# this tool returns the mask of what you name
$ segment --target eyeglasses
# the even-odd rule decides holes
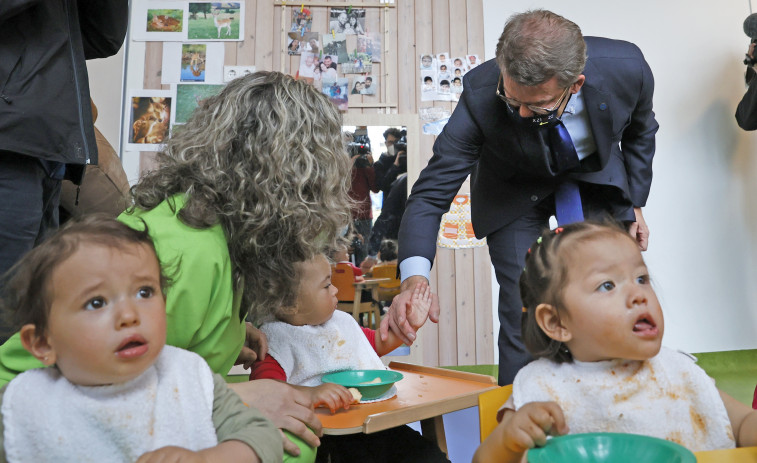
[[[569,91],[570,87],[567,87],[561,95],[555,105],[550,108],[545,108],[528,104],[525,105],[527,109],[537,115],[546,115],[556,110],[562,103]],[[504,95],[504,84],[502,74],[500,74],[496,91],[497,96],[503,101],[512,109],[516,109],[523,105],[522,103],[514,99],[508,97]],[[500,85],[502,88],[502,92],[500,92]]]

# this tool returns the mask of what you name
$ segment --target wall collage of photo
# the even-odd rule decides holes
[[[136,150],[157,150],[168,137],[172,126],[184,124],[202,99],[220,92],[226,83],[234,78],[255,71],[254,67],[224,66],[224,42],[244,40],[244,2],[189,2],[136,0],[132,8],[131,26],[132,41],[163,41],[163,54],[161,83],[170,86],[170,90],[129,89],[124,125],[124,137],[126,148]]]
[[[463,77],[468,71],[477,66],[480,62],[478,55],[451,57],[449,53],[440,53],[436,55],[430,54],[421,54],[419,62],[421,80],[420,85],[421,101],[457,101],[463,90]]]
[[[287,36],[287,51],[289,55],[300,55],[299,69],[294,73],[297,78],[307,81],[323,91],[340,110],[345,111],[349,108],[349,95],[375,96],[378,85],[377,76],[372,75],[372,64],[380,62],[381,43],[379,34],[370,34],[365,25],[366,10],[362,8],[331,8],[329,14],[329,31],[313,31],[311,11],[303,6],[299,8],[293,8],[291,14],[291,26]]]
[[[224,42],[244,41],[245,2],[199,2],[135,0],[132,10],[132,41],[163,42],[161,84],[170,86],[170,90],[129,89],[129,102],[124,119],[124,138],[127,150],[158,150],[168,137],[172,127],[184,124],[202,99],[216,94],[231,80],[255,71],[255,66],[224,66]],[[290,72],[297,78],[308,82],[320,89],[341,111],[349,109],[349,95],[375,96],[379,78],[371,74],[373,64],[381,61],[381,39],[378,33],[369,33],[365,24],[366,8],[329,8],[329,31],[313,31],[311,11],[303,6],[291,9],[291,26],[287,34],[287,54],[299,56],[299,69]]]

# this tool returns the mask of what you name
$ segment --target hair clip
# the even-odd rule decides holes
[[[556,229],[555,227],[554,233],[557,234],[558,234],[564,231],[564,228],[562,227],[557,227]]]
[[[528,310],[526,306],[523,306],[522,308],[522,312],[525,313],[527,313]]]

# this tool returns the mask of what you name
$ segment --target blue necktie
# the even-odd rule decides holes
[[[557,222],[560,227],[571,223],[584,221],[581,198],[578,184],[574,181],[566,178],[563,182],[557,185],[555,192],[555,205]],[[557,124],[550,129],[550,142],[554,157],[560,170],[565,171],[578,167],[580,162],[577,155],[575,148],[568,132],[560,119]]]

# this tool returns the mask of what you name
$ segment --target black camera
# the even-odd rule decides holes
[[[404,130],[403,134],[400,139],[395,142],[394,146],[394,150],[399,158],[398,165],[403,173],[407,168],[407,138]]]
[[[360,168],[366,168],[371,166],[368,156],[371,152],[370,138],[366,135],[355,135],[353,141],[348,144],[348,152],[351,158],[352,156],[359,155],[355,162],[355,167]]]

